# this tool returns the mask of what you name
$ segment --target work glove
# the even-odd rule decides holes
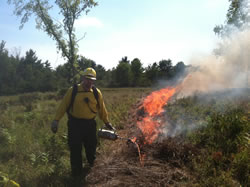
[[[106,123],[105,126],[110,130],[116,131],[114,130],[116,130],[112,125],[110,122]]]
[[[51,131],[54,133],[56,133],[58,129],[58,124],[60,123],[56,120],[54,120],[51,124]]]

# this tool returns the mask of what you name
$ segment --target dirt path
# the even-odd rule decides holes
[[[192,176],[190,170],[186,167],[191,160],[192,155],[197,151],[192,146],[182,143],[181,138],[168,138],[161,142],[154,143],[150,145],[139,144],[140,146],[143,161],[141,163],[138,153],[137,148],[131,144],[128,145],[125,141],[119,139],[115,141],[104,140],[105,147],[101,150],[97,150],[97,157],[95,165],[86,177],[86,186],[109,186],[107,187],[116,186],[188,186],[186,182],[190,183],[195,180]],[[118,130],[119,136],[131,138],[136,136],[139,141],[140,137],[140,133],[136,127],[135,123],[138,117],[138,111],[135,110],[139,107],[135,105],[131,110],[128,121],[124,125],[124,130]]]

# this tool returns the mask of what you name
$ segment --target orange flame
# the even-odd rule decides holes
[[[167,87],[169,88],[160,89],[162,90],[152,92],[150,95],[145,98],[142,106],[147,114],[148,115],[141,120],[143,121],[139,121],[138,120],[137,125],[143,134],[145,139],[145,144],[150,144],[154,142],[157,138],[160,132],[160,128],[162,124],[162,123],[159,119],[158,121],[154,119],[157,115],[161,114],[164,111],[163,108],[167,103],[171,97],[175,94],[176,90],[177,89],[173,88]]]
[[[136,145],[138,152],[139,157],[141,165],[142,166],[144,166],[144,155],[141,154],[140,148],[137,142],[136,141],[136,137],[130,139],[131,141],[132,142]]]

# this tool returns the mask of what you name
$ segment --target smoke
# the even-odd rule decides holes
[[[178,82],[174,88],[176,92],[174,99],[178,99],[190,96],[195,96],[188,99],[192,99],[186,104],[180,105],[177,106],[181,108],[174,108],[169,111],[169,113],[166,107],[166,112],[162,120],[156,123],[162,125],[155,127],[159,133],[158,136],[157,141],[161,141],[168,137],[174,137],[180,134],[187,132],[206,126],[207,122],[205,118],[209,113],[204,116],[192,116],[193,114],[188,112],[190,106],[184,107],[190,103],[199,105],[200,109],[209,105],[212,111],[224,112],[225,108],[223,106],[216,109],[218,107],[212,109],[211,106],[218,101],[222,101],[228,97],[232,97],[237,100],[244,93],[244,99],[249,92],[250,54],[250,30],[246,30],[234,34],[230,37],[225,38],[216,48],[216,54],[213,54],[205,56],[201,56],[194,58],[190,61],[191,66],[187,68],[188,73],[184,79],[179,79],[174,82],[174,86]],[[171,116],[171,110],[176,110],[177,112],[178,119],[175,119],[176,116]],[[173,104],[176,101],[172,100]]]
[[[250,47],[250,30],[246,30],[235,34],[231,37],[226,38],[220,43],[215,51],[221,55],[210,55],[199,57],[193,58],[190,63],[192,66],[190,67],[188,76],[185,78],[179,86],[179,92],[178,97],[183,97],[192,95],[198,92],[211,92],[218,91],[231,88],[249,88],[250,59],[250,55],[249,51]]]
[[[196,103],[205,104],[217,99],[221,100],[232,97],[237,100],[242,96],[246,97],[249,92],[245,91],[249,90],[250,58],[250,30],[245,30],[225,39],[220,43],[215,51],[218,55],[213,54],[211,55],[197,57],[192,59],[190,68],[188,70],[188,74],[177,87],[177,92],[176,98],[181,98],[196,95]],[[207,124],[204,120],[200,119],[184,125],[183,121],[187,122],[190,118],[184,114],[172,125],[168,120],[166,115],[166,120],[161,127],[161,133],[158,140],[159,141],[163,140],[168,137],[174,137],[180,134],[200,128]],[[222,107],[216,110],[223,110],[217,112],[224,112]]]
[[[227,28],[231,31],[229,36],[224,37],[214,50],[214,54],[203,56],[194,57],[189,63],[191,65],[186,76],[177,87],[178,93],[176,94],[176,98],[181,98],[195,95],[197,99],[197,103],[204,104],[209,104],[209,102],[219,100],[226,100],[228,98],[235,98],[232,100],[240,100],[241,97],[246,98],[249,96],[250,70],[250,29],[249,22],[250,16],[248,2],[246,1],[240,5],[243,5],[242,10],[247,16],[248,21],[242,26],[241,30],[234,28]],[[173,124],[166,122],[162,130],[164,137],[173,137],[186,131],[187,131],[187,127],[192,130],[203,127],[207,123],[201,119],[200,119],[187,125],[183,125],[183,121],[187,122],[189,117],[184,114]],[[225,112],[225,107],[218,107],[216,110],[221,113]]]

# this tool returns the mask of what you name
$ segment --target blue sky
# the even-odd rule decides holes
[[[99,5],[93,8],[87,15],[83,15],[76,23],[76,32],[79,40],[86,33],[85,37],[79,43],[79,54],[93,60],[107,69],[117,66],[122,57],[127,56],[130,61],[136,58],[140,59],[144,67],[164,59],[172,59],[173,65],[180,61],[189,64],[190,59],[197,55],[203,55],[210,54],[218,40],[213,31],[214,26],[220,24],[224,23],[229,4],[228,0],[129,0],[98,0]],[[26,51],[33,49],[38,57],[44,61],[48,59],[53,68],[65,62],[57,52],[55,42],[41,30],[37,30],[35,26],[35,20],[31,18],[25,25],[23,29],[19,31],[20,19],[13,15],[14,7],[7,4],[7,0],[0,3],[0,40],[6,41],[6,48],[13,54],[19,51],[23,57]]]

